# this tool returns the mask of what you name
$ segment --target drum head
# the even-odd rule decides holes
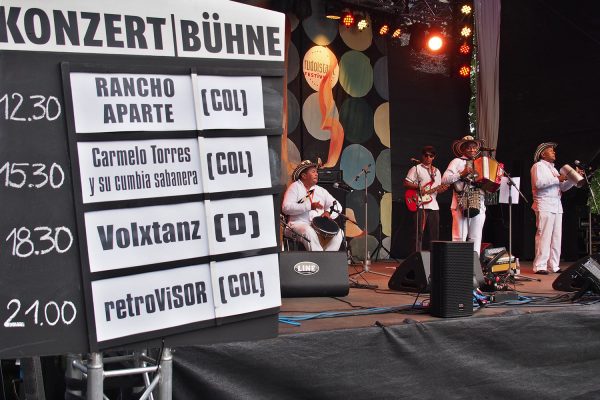
[[[313,227],[317,232],[317,233],[327,237],[335,236],[338,232],[340,228],[334,220],[324,217],[319,216],[314,218],[311,223]]]

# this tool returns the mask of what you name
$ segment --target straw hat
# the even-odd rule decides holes
[[[462,151],[461,151],[463,146],[470,143],[475,143],[477,146],[477,154],[479,154],[479,149],[484,145],[484,141],[480,139],[476,139],[472,136],[468,135],[463,137],[463,138],[459,140],[455,140],[452,145],[452,149],[454,153],[457,157],[462,157],[463,155]]]
[[[558,144],[553,142],[546,142],[539,145],[538,146],[534,154],[534,162],[538,162],[542,153],[548,148],[553,148],[557,147]]]
[[[317,163],[315,163],[309,160],[305,160],[303,161],[297,165],[292,173],[292,181],[296,181],[301,178],[300,177],[301,173],[308,169],[312,167],[318,168],[318,167]]]

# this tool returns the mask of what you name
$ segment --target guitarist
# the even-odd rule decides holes
[[[412,247],[415,251],[428,250],[431,240],[439,240],[439,206],[436,199],[438,193],[445,191],[449,187],[441,185],[441,175],[440,170],[433,166],[433,161],[436,155],[436,149],[432,146],[426,146],[422,148],[421,162],[410,169],[404,181],[404,186],[407,191],[407,205],[411,210],[418,206],[413,215],[413,228],[409,236]],[[423,238],[425,230],[428,234],[427,239],[423,244]]]

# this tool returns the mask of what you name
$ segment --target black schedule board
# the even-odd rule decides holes
[[[59,66],[61,58],[56,55],[3,51],[0,55],[0,322],[0,358],[9,358],[70,352],[86,352],[88,348],[85,310],[83,300],[71,177],[67,143],[63,95]]]

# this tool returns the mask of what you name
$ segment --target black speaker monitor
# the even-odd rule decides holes
[[[552,285],[555,290],[572,292],[574,291],[591,290],[600,293],[600,254],[593,254],[595,255],[585,257],[577,261],[571,265],[556,278]]]
[[[401,291],[427,293],[430,292],[430,251],[421,251],[415,252],[408,256],[396,269],[388,283],[389,289]],[[476,252],[473,252],[472,276],[473,284],[473,288],[477,288],[484,285],[484,278],[479,258]]]
[[[388,287],[393,290],[424,293],[430,290],[429,284],[430,266],[430,251],[420,251],[411,254],[398,266],[388,283]]]

